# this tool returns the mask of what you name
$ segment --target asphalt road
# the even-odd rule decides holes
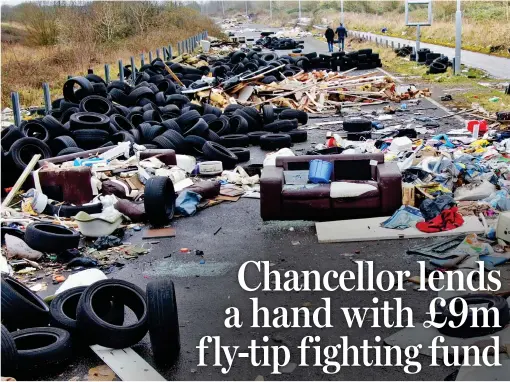
[[[461,61],[465,66],[481,69],[485,71],[495,78],[504,79],[510,79],[510,59],[508,58],[493,56],[461,49]],[[434,52],[447,56],[452,60],[455,56],[455,50],[456,49],[428,43],[420,42],[420,48],[427,48]],[[399,42],[402,45],[409,45],[414,47],[416,44],[416,40],[410,40],[387,36],[383,36],[365,32],[359,32],[360,34],[368,37],[373,40],[377,37],[379,39],[388,40],[391,44],[392,40],[396,46]]]
[[[246,358],[236,359],[229,373],[223,374],[220,367],[210,365],[214,362],[211,348],[206,356],[207,367],[197,367],[199,356],[196,348],[203,336],[221,336],[221,345],[237,345],[245,352],[252,339],[262,343],[264,335],[270,337],[266,345],[276,346],[287,345],[291,352],[291,362],[299,363],[298,346],[302,337],[309,335],[320,335],[322,345],[339,343],[341,336],[349,336],[350,344],[360,344],[365,339],[373,344],[375,336],[386,337],[400,330],[391,328],[349,327],[340,318],[340,307],[374,307],[372,300],[375,295],[391,302],[394,297],[402,297],[404,304],[412,308],[417,321],[424,320],[427,306],[436,293],[414,291],[414,285],[406,285],[406,292],[389,291],[383,294],[374,292],[325,293],[313,292],[246,292],[238,284],[238,272],[241,265],[248,260],[269,261],[272,270],[287,271],[317,270],[323,273],[329,270],[356,270],[355,260],[372,260],[376,270],[409,270],[414,274],[418,273],[417,257],[405,254],[407,249],[431,240],[411,240],[349,243],[343,244],[318,244],[313,222],[263,222],[260,217],[258,200],[241,198],[238,202],[221,204],[199,212],[194,217],[178,219],[171,223],[177,232],[174,238],[161,239],[149,254],[128,262],[108,276],[130,281],[143,288],[150,280],[171,279],[175,283],[179,312],[182,350],[178,362],[172,367],[156,368],[168,380],[253,380],[260,375],[269,380],[442,380],[455,369],[444,367],[429,367],[430,358],[420,355],[417,360],[423,364],[422,372],[412,375],[405,374],[402,367],[343,367],[338,374],[328,375],[323,373],[320,367],[298,367],[290,373],[271,375],[271,367],[253,367]],[[322,303],[321,297],[330,297],[334,327],[329,329],[300,328],[282,329],[250,328],[252,297],[259,297],[259,304],[270,308],[307,306],[314,309]],[[102,363],[92,352],[86,350],[79,354],[71,366],[52,372],[38,374],[36,379],[85,379],[89,369]],[[224,324],[226,308],[238,307],[245,325],[239,329],[227,329]],[[302,154],[314,145],[325,140],[325,130],[310,130],[308,142],[295,146],[294,151]],[[133,349],[153,365],[148,335]],[[127,231],[124,240],[133,243],[142,242],[140,232]],[[252,148],[252,163],[262,163],[264,153],[257,148]],[[441,130],[460,127],[455,120],[443,119]],[[249,268],[247,279],[253,282],[261,277],[253,268]],[[442,116],[445,112],[439,109],[426,112],[431,116]],[[181,254],[179,248],[191,248],[192,254]],[[369,113],[381,106],[372,106],[363,111]],[[194,254],[194,250],[204,251],[204,258]],[[405,120],[409,116],[396,114],[397,120]],[[432,106],[425,99],[420,107]],[[317,49],[317,45],[308,46],[308,40],[305,49]],[[340,126],[327,126],[331,130],[337,130]]]

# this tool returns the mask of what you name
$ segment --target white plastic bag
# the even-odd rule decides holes
[[[271,166],[275,166],[277,157],[288,156],[295,156],[295,154],[288,148],[283,148],[276,152],[268,154],[264,160],[263,165],[263,167]]]

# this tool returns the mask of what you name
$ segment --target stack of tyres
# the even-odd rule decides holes
[[[440,56],[434,59],[431,63],[429,67],[429,72],[430,74],[434,74],[445,73],[450,63],[447,56]]]
[[[366,140],[371,138],[371,133],[372,125],[371,121],[363,118],[355,118],[351,119],[344,120],[343,124],[343,128],[347,133],[347,140],[354,141],[361,141]]]
[[[382,67],[382,62],[380,58],[378,53],[373,53],[372,49],[362,49],[358,51],[353,51],[345,54],[345,55],[340,57],[339,61],[333,65],[338,65],[341,71],[345,71],[353,68],[357,68],[359,70],[366,70],[375,68]]]

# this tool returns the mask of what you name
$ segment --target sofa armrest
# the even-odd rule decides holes
[[[392,215],[402,204],[402,176],[397,164],[391,162],[388,162],[377,165],[377,180],[381,196],[381,212],[385,215]]]
[[[281,201],[281,194],[283,189],[284,181],[283,168],[274,166],[267,166],[262,169],[260,184],[260,200],[261,216],[263,220],[276,220],[281,219],[281,212],[282,208]]]

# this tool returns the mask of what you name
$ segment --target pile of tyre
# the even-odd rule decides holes
[[[375,68],[382,67],[382,62],[380,58],[378,53],[374,53],[371,49],[362,49],[346,53],[344,52],[335,52],[331,54],[331,69],[335,71],[344,71],[356,68],[359,70],[366,70]]]
[[[254,47],[253,49],[247,50],[239,50],[231,52],[226,57],[216,58],[203,56],[204,59],[209,59],[209,65],[211,69],[212,76],[215,77],[224,89],[228,89],[240,83],[241,77],[249,77],[250,74],[255,72],[262,73],[266,72],[260,82],[267,84],[284,80],[287,77],[292,76],[302,71],[312,70],[317,68],[312,59],[318,56],[316,53],[307,54],[301,56],[279,55],[275,52],[262,53],[260,47]],[[270,68],[279,68],[280,69],[271,71]]]
[[[450,64],[448,59],[449,58],[440,54],[432,52],[431,49],[423,48],[418,50],[416,54],[410,59],[416,61],[420,64],[424,64],[429,67],[429,73],[433,74],[446,72],[447,69]]]
[[[275,36],[272,37],[268,36],[262,36],[261,38],[255,41],[255,44],[261,46],[271,50],[285,50],[304,49],[304,40],[295,40],[291,38],[279,38]]]
[[[291,119],[292,111],[282,113],[278,111],[264,117],[262,112],[252,107],[230,106],[224,111],[211,105],[192,103],[191,98],[181,93],[185,88],[178,84],[165,70],[165,63],[159,58],[137,70],[136,80],[131,84],[126,81],[114,80],[107,84],[102,78],[94,74],[70,78],[63,86],[63,97],[54,101],[51,113],[43,117],[21,122],[21,126],[11,126],[2,130],[1,134],[3,187],[11,187],[35,154],[40,154],[42,159],[116,145],[118,142],[129,141],[135,144],[142,144],[147,148],[173,149],[179,154],[191,154],[206,160],[220,160],[225,168],[232,168],[241,161],[234,152],[223,145],[223,135],[246,134],[263,130],[269,133],[277,133],[289,126],[281,127],[277,119]],[[198,69],[167,62],[171,68],[189,87],[202,86],[200,78],[210,70],[208,66]],[[243,51],[233,52],[227,60],[232,65],[239,65],[248,56]],[[282,62],[291,62],[274,55],[260,59],[268,65],[278,65]],[[293,69],[287,64],[290,69],[281,71],[285,75],[290,75],[301,69],[297,66]],[[213,73],[218,74],[219,65],[217,61],[212,68]],[[272,81],[280,79],[272,75],[267,80]],[[285,132],[301,136],[302,132]],[[292,124],[294,131],[298,122]],[[278,122],[266,128],[271,122]]]
[[[361,141],[371,139],[372,122],[370,120],[362,118],[354,118],[348,119],[343,121],[343,130],[347,132],[347,140],[354,141]]]
[[[395,49],[395,53],[400,57],[404,57],[408,56],[413,53],[413,48],[410,46],[403,46],[403,47]]]
[[[70,362],[80,349],[90,345],[97,344],[110,348],[119,349],[130,347],[138,343],[149,333],[152,351],[155,362],[159,365],[171,364],[177,359],[180,349],[180,339],[177,306],[173,281],[167,280],[149,281],[145,291],[130,282],[113,279],[100,280],[88,286],[73,287],[57,294],[48,306],[46,302],[21,283],[8,276],[2,276],[1,285],[2,330],[1,337],[1,364],[3,376],[22,378],[43,373],[57,372],[60,368]],[[136,317],[125,316],[126,307],[131,310]]]

